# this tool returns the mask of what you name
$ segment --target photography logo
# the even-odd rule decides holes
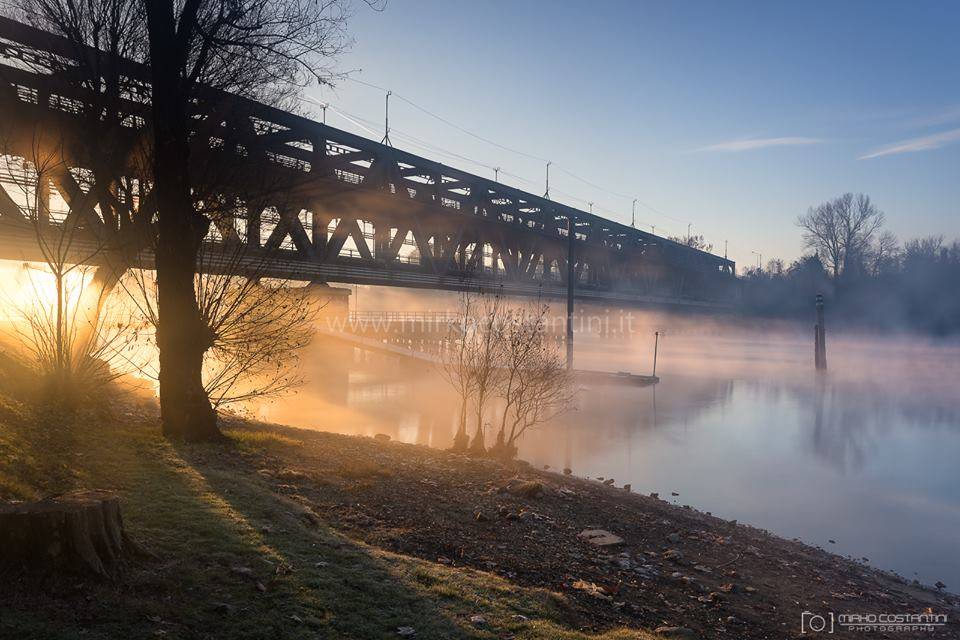
[[[834,633],[835,625],[835,617],[832,612],[825,615],[816,614],[808,611],[801,612],[801,634],[812,633],[825,633],[830,634]]]
[[[947,624],[947,614],[936,614],[928,610],[922,613],[895,613],[869,614],[847,613],[836,614],[832,612],[821,614],[805,611],[801,613],[801,634],[832,634],[836,631],[875,633],[935,631]]]

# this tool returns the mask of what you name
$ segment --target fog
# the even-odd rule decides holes
[[[866,396],[888,399],[916,411],[936,412],[953,404],[960,382],[960,342],[920,336],[874,335],[847,330],[831,331],[827,314],[829,372],[818,377],[813,370],[813,307],[808,325],[790,321],[746,318],[741,316],[612,308],[578,304],[575,320],[575,369],[652,373],[655,333],[659,332],[657,373],[665,382],[674,377],[758,383],[805,396],[820,387],[853,399]],[[405,401],[414,413],[425,405],[409,398],[429,395],[432,408],[451,402],[447,385],[430,366],[328,344],[320,337],[304,356],[305,387],[291,397],[247,407],[264,418],[317,428],[368,433],[399,422],[382,405],[389,401],[394,409],[403,412]],[[459,294],[362,286],[351,288],[350,311],[363,313],[456,311]],[[562,339],[565,309],[555,302],[551,307],[551,329]],[[446,417],[432,429],[452,428]],[[587,398],[598,390],[582,388],[578,395]],[[530,300],[516,299],[511,304],[531,304]],[[629,406],[633,401],[627,396],[621,402]]]
[[[928,582],[960,583],[960,555],[955,536],[960,521],[960,345],[957,341],[903,333],[881,334],[834,328],[827,308],[827,373],[816,373],[813,364],[813,304],[806,320],[769,320],[731,314],[625,309],[579,304],[575,321],[575,368],[648,374],[652,371],[655,334],[659,333],[656,386],[578,385],[574,409],[523,436],[519,444],[519,458],[556,470],[568,467],[577,476],[614,478],[617,487],[630,484],[634,492],[650,493],[850,555]],[[457,399],[434,363],[360,348],[320,333],[303,353],[298,370],[304,382],[294,393],[229,408],[266,421],[360,436],[388,435],[394,440],[446,449],[451,444],[457,424]],[[372,318],[384,313],[454,312],[458,307],[458,293],[333,285],[351,289],[349,310]],[[559,341],[564,333],[564,305],[552,302],[549,327]],[[22,297],[22,279],[6,277],[0,289],[6,300]],[[329,306],[317,321],[321,330],[345,327],[329,321],[346,310]],[[494,405],[488,420],[494,425],[499,407]],[[520,298],[509,302],[519,305],[537,302]]]
[[[827,311],[828,372],[817,374],[813,364],[813,304],[807,322],[663,311],[612,309],[595,305],[577,305],[575,368],[648,374],[652,371],[655,331],[660,333],[657,372],[661,383],[648,387],[580,385],[574,410],[523,436],[518,457],[557,470],[568,466],[576,476],[615,478],[617,487],[630,483],[634,492],[656,492],[677,502],[805,540],[926,581],[960,582],[960,562],[955,533],[960,525],[960,473],[955,462],[960,454],[960,343],[903,333],[883,335],[832,329]],[[456,399],[435,367],[340,346],[315,344],[304,360],[306,384],[295,396],[255,406],[254,413],[265,420],[364,436],[386,434],[395,440],[438,447],[450,446],[456,426]],[[359,287],[359,300],[351,295],[350,309],[373,315],[378,312],[456,310],[457,294]],[[564,307],[552,306],[555,332],[563,334]]]

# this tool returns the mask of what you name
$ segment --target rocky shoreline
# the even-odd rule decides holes
[[[540,587],[564,594],[571,605],[571,625],[587,631],[622,626],[658,630],[666,637],[771,639],[802,637],[801,614],[946,614],[947,623],[932,630],[871,632],[870,637],[960,638],[960,597],[767,532],[621,488],[606,483],[533,468],[523,462],[508,464],[394,442],[231,420],[228,427],[267,429],[296,438],[303,446],[244,453],[243,466],[253,466],[272,490],[297,503],[330,526],[374,546],[452,566],[463,566],[494,573],[521,585]],[[230,455],[216,455],[215,465],[237,464]],[[864,637],[838,628],[834,637]]]

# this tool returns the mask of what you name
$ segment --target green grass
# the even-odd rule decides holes
[[[339,534],[321,521],[304,517],[302,506],[272,492],[247,459],[251,452],[265,450],[280,458],[288,448],[303,446],[295,437],[254,429],[230,428],[226,445],[177,445],[162,439],[153,413],[121,406],[68,420],[38,413],[0,395],[0,499],[30,499],[75,488],[103,488],[120,492],[127,531],[156,557],[134,560],[117,583],[56,581],[41,592],[19,588],[0,590],[0,637],[57,639],[151,637],[184,638],[305,638],[364,639],[397,638],[397,627],[414,627],[417,638],[469,638],[640,639],[653,637],[634,630],[616,630],[598,635],[583,634],[567,626],[567,605],[559,594],[521,587],[492,574],[437,564],[376,549]],[[482,615],[488,623],[479,628],[469,622],[472,615]]]

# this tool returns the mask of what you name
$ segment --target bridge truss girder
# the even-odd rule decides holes
[[[208,240],[215,244],[245,243],[252,255],[270,255],[270,272],[279,277],[454,289],[498,286],[508,293],[561,295],[567,283],[567,226],[574,228],[576,292],[579,297],[622,302],[653,302],[721,306],[729,303],[735,289],[734,263],[662,238],[278,109],[229,94],[210,91],[196,105],[190,163],[196,174],[214,173],[219,194],[240,204],[227,214],[214,215]],[[104,122],[86,106],[94,101],[78,86],[37,69],[35,59],[71,51],[58,37],[0,18],[0,111],[6,124],[5,153],[26,156],[37,143],[37,131],[58,136],[71,168],[87,167],[98,160],[81,141]],[[94,196],[65,171],[51,185],[93,236],[137,216],[132,204],[116,194]],[[142,145],[148,137],[149,103],[134,93],[124,103],[123,124],[101,134],[126,152],[131,176],[144,164]],[[138,202],[152,220],[148,183]],[[0,217],[16,216],[0,193]],[[146,78],[143,67],[129,63],[130,78]],[[116,207],[95,205],[107,196]],[[103,210],[121,211],[109,220]]]

